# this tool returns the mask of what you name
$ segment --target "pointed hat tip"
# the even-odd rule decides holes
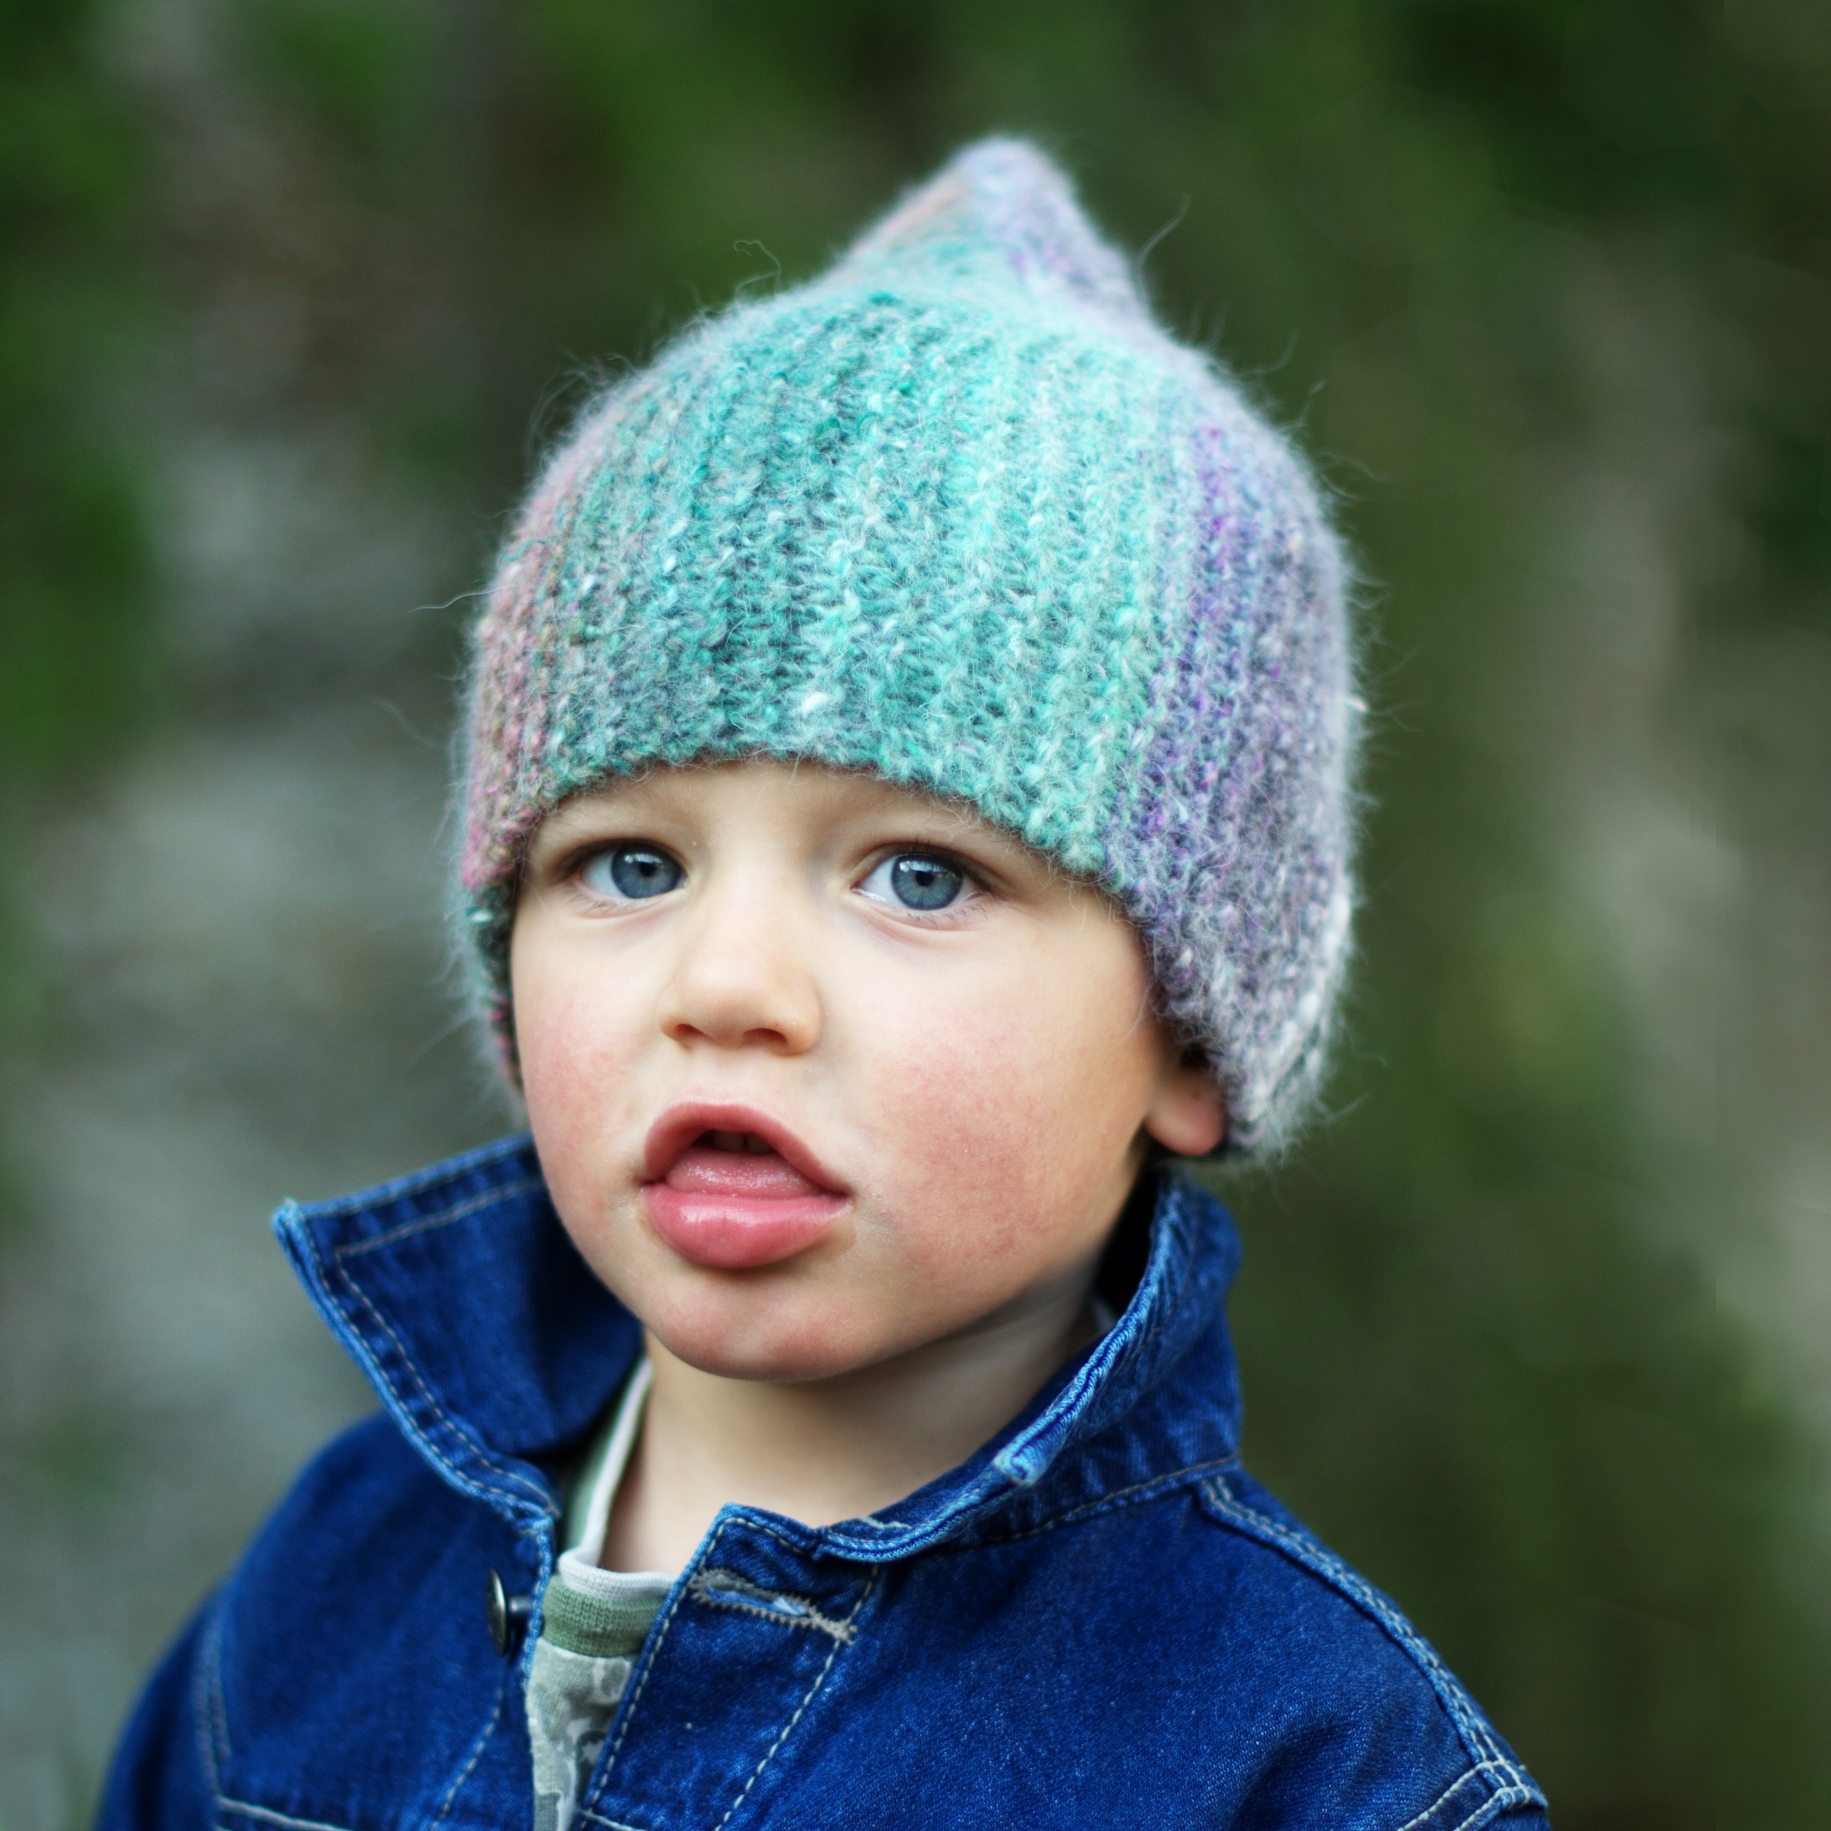
[[[1029,291],[1131,321],[1150,323],[1150,314],[1129,262],[1097,233],[1063,171],[1031,143],[1014,137],[994,136],[969,144],[928,180],[915,188],[850,248],[837,271],[856,278],[863,270],[928,271],[946,282],[1017,283]]]

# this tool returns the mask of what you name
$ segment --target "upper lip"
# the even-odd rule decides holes
[[[811,1149],[782,1122],[762,1110],[742,1103],[690,1101],[671,1105],[656,1119],[646,1138],[643,1164],[645,1181],[662,1181],[685,1152],[706,1132],[749,1133],[761,1139],[810,1182],[838,1194],[845,1186],[825,1167]]]

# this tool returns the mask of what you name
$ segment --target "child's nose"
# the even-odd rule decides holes
[[[686,1046],[699,1041],[723,1048],[760,1047],[777,1053],[798,1054],[812,1048],[820,1033],[822,1012],[818,986],[799,938],[804,926],[786,900],[729,894],[706,898],[681,927],[681,953],[662,997],[658,1017],[663,1033]]]

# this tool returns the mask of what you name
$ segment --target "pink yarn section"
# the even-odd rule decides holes
[[[497,570],[482,618],[475,631],[470,743],[463,796],[468,814],[460,864],[461,883],[474,893],[502,881],[516,866],[521,845],[542,813],[539,762],[549,733],[549,649],[563,628],[554,613],[560,588],[565,532],[582,480],[591,472],[617,411],[614,401],[590,420],[550,465],[527,504]]]

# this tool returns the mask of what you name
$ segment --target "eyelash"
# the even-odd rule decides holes
[[[876,897],[866,898],[877,907],[892,910],[897,920],[906,925],[937,929],[958,927],[980,913],[988,891],[982,876],[964,860],[942,848],[906,843],[883,848],[854,883],[854,891],[862,894],[862,886],[881,869],[901,858],[919,858],[933,861],[958,874],[963,881],[963,893],[957,902],[939,910],[927,911]]]
[[[883,867],[901,858],[930,859],[961,876],[964,891],[957,902],[930,912],[874,895],[865,898],[875,907],[891,911],[902,924],[935,929],[955,927],[979,913],[989,891],[980,871],[953,853],[936,847],[907,842],[880,849],[850,886],[853,892],[863,895],[862,886]],[[646,849],[672,860],[684,880],[687,870],[670,849],[655,842],[626,837],[607,843],[595,843],[577,853],[562,866],[563,879],[600,904],[622,907],[649,899],[608,897],[582,881],[593,864],[625,849]]]

